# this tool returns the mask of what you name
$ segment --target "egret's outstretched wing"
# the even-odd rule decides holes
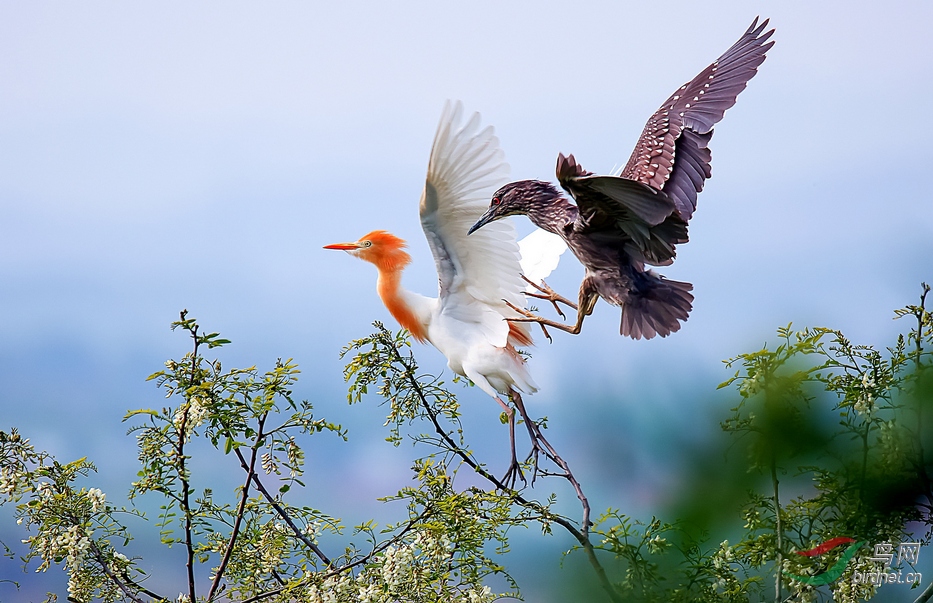
[[[513,343],[530,343],[530,325],[506,322],[503,318],[517,316],[503,301],[504,299],[522,308],[525,304],[515,229],[509,221],[498,221],[471,235],[467,234],[472,224],[482,216],[494,191],[506,181],[508,168],[492,127],[480,128],[480,115],[474,113],[461,128],[462,104],[448,102],[444,108],[432,148],[420,210],[422,226],[436,261],[439,281],[439,301],[441,312],[449,317],[475,325],[494,346],[505,346],[511,337]]]
[[[561,256],[567,249],[567,245],[561,237],[541,229],[537,229],[518,241],[522,274],[529,280],[540,285],[558,265]],[[534,291],[534,288],[529,286],[526,291]]]
[[[643,183],[667,193],[674,202],[684,220],[690,220],[696,207],[697,195],[703,188],[705,180],[711,176],[710,166],[711,154],[708,147],[713,127],[723,116],[724,112],[735,104],[737,96],[755,74],[774,42],[769,40],[774,30],[764,31],[769,23],[767,19],[759,24],[757,17],[740,39],[718,59],[672,95],[647,122],[631,156],[619,176]]]

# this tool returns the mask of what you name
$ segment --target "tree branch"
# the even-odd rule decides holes
[[[262,483],[256,473],[252,471],[252,479],[257,488],[267,501],[292,530],[296,538],[300,540],[318,556],[327,566],[331,566],[332,562],[315,543],[302,532],[296,525],[288,513],[281,506],[268,491]],[[240,461],[242,468],[249,473],[249,466],[238,448],[234,448],[234,451]]]
[[[572,522],[560,515],[553,514],[539,503],[526,499],[517,491],[509,487],[487,471],[454,441],[440,424],[435,413],[427,400],[420,383],[409,366],[399,352],[392,340],[383,329],[380,337],[384,345],[391,350],[395,359],[405,368],[405,376],[416,393],[422,406],[430,419],[437,433],[447,445],[449,450],[459,457],[477,473],[521,506],[532,509],[565,529],[580,543],[596,573],[601,586],[614,603],[622,603],[622,598],[612,585],[595,554],[594,548],[589,539],[588,532],[584,533],[577,529]],[[588,502],[584,510],[588,513]]]
[[[92,543],[91,548],[95,558],[108,578],[123,592],[125,596],[135,603],[145,603],[142,599],[137,596],[136,592],[141,592],[154,599],[159,600],[165,600],[165,598],[145,588],[134,581],[124,572],[122,577],[117,575],[108,565],[102,551],[96,543]]]
[[[426,507],[419,516],[410,520],[403,530],[402,530],[392,538],[373,548],[371,552],[355,561],[334,569],[323,576],[322,580],[338,575],[357,566],[367,563],[371,558],[397,542],[419,522],[428,515],[428,510]],[[275,596],[283,592],[287,589],[283,587],[260,593],[239,603],[255,603],[264,599]]]
[[[192,520],[190,508],[190,485],[186,475],[185,466],[184,446],[186,437],[186,429],[190,407],[190,397],[183,412],[181,424],[179,430],[179,440],[177,448],[179,475],[182,486],[182,499],[181,504],[185,519],[184,529],[185,533],[185,544],[187,556],[186,565],[189,590],[189,598],[192,603],[196,601],[196,596],[194,572],[194,556],[192,536]],[[200,343],[197,335],[198,327],[196,323],[190,331],[194,342],[194,348],[191,361],[191,372],[189,378],[189,389],[194,387],[195,376],[197,369],[198,348]],[[183,322],[186,316],[186,311],[182,311],[181,316]]]
[[[246,480],[242,488],[242,492],[230,538],[220,564],[212,582],[207,598],[208,603],[212,600],[217,590],[228,563],[238,536],[248,497],[249,487],[255,472],[255,465],[258,454],[258,450],[264,438],[263,427],[268,413],[264,413],[259,421],[255,443],[251,448],[251,454],[249,464],[246,468],[247,474]]]

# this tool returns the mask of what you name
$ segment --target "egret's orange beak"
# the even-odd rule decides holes
[[[351,242],[349,243],[337,243],[323,246],[324,249],[328,249],[350,251],[358,250],[361,246],[355,242]]]

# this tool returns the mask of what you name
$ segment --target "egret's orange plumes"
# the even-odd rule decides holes
[[[534,345],[530,336],[523,331],[514,323],[508,323],[509,329],[509,343],[512,345],[529,346]]]
[[[403,270],[411,261],[410,255],[403,249],[407,247],[406,241],[384,230],[376,230],[367,234],[358,241],[358,245],[365,245],[368,241],[371,245],[359,248],[358,257],[376,265],[380,272],[386,271],[391,272]]]
[[[402,272],[411,261],[411,256],[403,249],[408,246],[404,240],[384,230],[376,230],[362,237],[357,243],[357,257],[375,265],[379,272],[377,291],[385,306],[400,325],[411,333],[414,338],[423,343],[427,340],[426,327],[416,316],[400,295],[400,287]]]

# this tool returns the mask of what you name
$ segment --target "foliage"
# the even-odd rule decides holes
[[[866,545],[930,539],[933,526],[929,403],[933,395],[933,319],[926,307],[926,285],[919,304],[896,311],[896,317],[911,320],[910,328],[884,351],[851,343],[841,332],[828,329],[778,329],[779,344],[725,361],[736,373],[720,386],[734,388],[737,401],[722,424],[728,461],[712,473],[699,465],[721,456],[719,448],[700,460],[682,497],[707,503],[676,510],[677,521],[640,521],[612,507],[590,523],[588,502],[569,467],[543,437],[544,422],[527,419],[528,432],[536,430],[547,449],[540,459],[530,456],[523,467],[533,480],[517,488],[496,478],[472,450],[461,422],[457,395],[437,377],[420,373],[406,332],[394,334],[377,322],[374,334],[352,342],[343,351],[351,405],[375,396],[386,406],[386,440],[396,446],[409,437],[420,453],[411,465],[416,483],[380,500],[401,502],[406,511],[396,523],[379,526],[372,520],[348,529],[338,517],[315,508],[305,471],[305,447],[324,432],[346,440],[346,430],[316,415],[311,404],[292,397],[299,370],[291,360],[278,360],[270,370],[228,369],[201,352],[229,344],[216,333],[204,334],[185,311],[173,326],[191,337],[192,351],[150,376],[171,403],[161,408],[129,411],[142,465],[128,497],[159,496],[163,504],[154,522],[164,544],[185,550],[187,582],[177,598],[149,590],[140,560],[126,555],[130,524],[146,528],[148,519],[136,509],[113,506],[99,489],[86,486],[96,468],[85,459],[63,464],[35,448],[14,429],[0,433],[0,504],[15,505],[17,521],[28,533],[23,564],[40,572],[60,564],[68,573],[69,601],[214,601],[401,602],[454,601],[476,603],[521,596],[505,565],[511,529],[536,525],[545,537],[562,533],[574,542],[568,553],[584,557],[594,578],[575,583],[581,598],[595,586],[610,601],[680,602],[862,600],[876,595],[877,585],[855,583],[854,573],[872,571],[866,549],[837,578],[823,587],[812,580],[842,558],[841,548],[811,558],[795,554],[842,535]],[[241,471],[240,484],[223,494],[204,487],[208,477],[193,470],[193,456],[204,454]],[[532,497],[534,478],[567,480],[581,502],[581,520],[555,512],[556,494]],[[505,585],[505,592],[493,593],[492,584]]]

